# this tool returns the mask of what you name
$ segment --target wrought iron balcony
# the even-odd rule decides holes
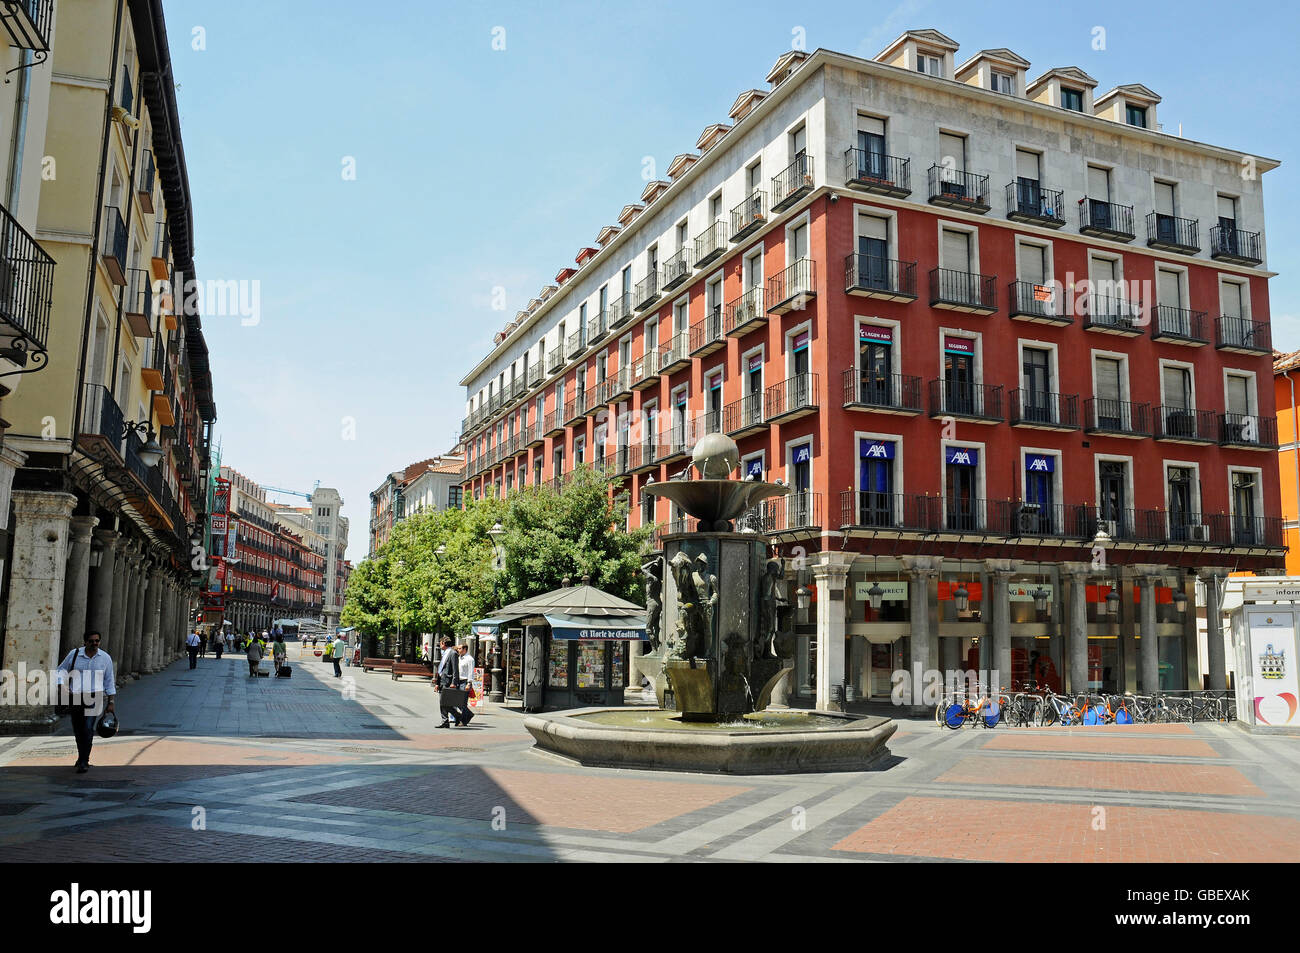
[[[938,531],[941,535],[992,534],[988,519],[989,501],[972,497],[942,499]]]
[[[764,226],[767,220],[767,194],[761,190],[756,190],[731,210],[731,230],[730,241],[739,242]]]
[[[735,439],[761,432],[767,428],[767,421],[764,415],[764,394],[760,392],[752,392],[739,400],[726,405],[723,411],[723,427],[726,434]]]
[[[152,348],[144,345],[144,352],[141,359],[141,379],[146,389],[153,392],[162,392],[164,388],[164,376],[168,369],[166,348],[161,334],[154,334]]]
[[[688,440],[686,424],[674,427],[664,435],[664,440],[656,445],[656,463],[662,463],[670,462],[690,455],[691,444]]]
[[[544,435],[544,437],[548,438],[556,436],[564,432],[564,423],[560,418],[560,414],[556,411],[551,411],[545,415],[542,427]]]
[[[642,280],[636,283],[633,296],[633,302],[636,310],[639,311],[647,309],[659,300],[661,296],[659,275],[656,269],[645,276]]]
[[[843,372],[843,406],[847,409],[861,409],[881,413],[904,415],[914,415],[922,412],[921,399],[921,380],[918,376],[895,374],[879,377],[857,368],[850,368]]]
[[[142,268],[128,269],[128,284],[125,292],[124,313],[133,335],[140,338],[152,338],[154,331],[152,317],[153,312],[151,278],[149,272]]]
[[[127,230],[120,210],[113,206],[105,206],[103,245],[101,252],[101,258],[112,283],[119,286],[126,286],[127,242]]]
[[[1003,421],[1003,411],[1002,407],[1003,389],[1001,385],[986,385],[957,380],[933,379],[930,383],[930,416],[935,418],[950,417],[977,423],[994,423]]]
[[[1048,504],[1026,501],[1004,500],[994,502],[991,516],[991,527],[994,534],[1012,539],[1033,538],[1060,538],[1083,539],[1087,536],[1086,528],[1088,524],[1085,507],[1080,504]]]
[[[26,230],[0,205],[0,319],[7,326],[4,332],[7,339],[12,335],[9,345],[0,348],[0,356],[23,368],[32,363],[31,371],[45,366],[46,360],[55,262]]]
[[[542,381],[542,369],[540,364],[533,364],[528,367],[526,377],[526,388],[531,389],[540,385]]]
[[[1193,346],[1202,346],[1208,343],[1206,324],[1206,313],[1167,305],[1157,305],[1155,319],[1152,323],[1152,338],[1157,341]]]
[[[586,393],[580,393],[566,402],[563,417],[565,426],[573,425],[583,421],[587,410]]]
[[[725,346],[725,338],[723,330],[723,309],[716,308],[706,314],[704,318],[690,328],[690,353],[693,358],[707,356]]]
[[[48,54],[50,47],[49,39],[53,16],[53,0],[3,0],[4,11],[0,11],[0,19],[9,37],[10,45],[19,49],[31,50],[43,54]],[[35,63],[43,63],[47,56],[42,55],[35,57]]]
[[[929,202],[935,205],[982,214],[991,208],[989,201],[989,176],[960,171],[936,164],[929,169]]]
[[[1245,265],[1259,265],[1262,261],[1262,245],[1260,233],[1221,225],[1211,226],[1210,233],[1211,243],[1210,254],[1211,258]]]
[[[652,441],[645,441],[637,444],[632,444],[628,449],[628,471],[632,473],[642,473],[657,468],[656,458],[657,448]]]
[[[608,332],[607,319],[607,312],[601,311],[587,321],[587,336],[589,344],[594,344],[603,339]]]
[[[801,152],[796,156],[791,164],[772,178],[772,211],[781,211],[793,205],[814,189],[814,162],[813,157]]]
[[[1073,319],[1061,305],[1061,297],[1054,284],[1040,284],[1024,281],[1014,281],[1009,283],[1008,289],[1010,305],[1009,316],[1014,319],[1053,325],[1067,325],[1073,323]]]
[[[551,374],[556,373],[563,367],[564,363],[563,353],[561,348],[557,347],[548,352],[546,360],[546,373]]]
[[[633,386],[635,390],[644,390],[658,384],[658,377],[660,372],[661,350],[653,350],[635,361],[632,372]]]
[[[728,336],[739,337],[766,323],[767,313],[763,305],[763,288],[755,287],[727,303],[725,314],[725,332]]]
[[[1064,227],[1063,191],[1043,188],[1038,180],[1019,178],[1006,185],[1007,219],[1056,228]]]
[[[1255,322],[1243,317],[1222,316],[1215,320],[1216,330],[1216,349],[1252,354],[1259,353],[1272,354],[1270,327],[1267,322]]]
[[[1084,403],[1084,428],[1087,433],[1095,433],[1118,437],[1137,438],[1152,436],[1149,404],[1132,402],[1106,398],[1087,398]]]
[[[150,148],[144,148],[140,174],[136,185],[138,198],[142,209],[145,213],[152,214],[155,210],[153,195],[155,180],[155,167],[153,153]]]
[[[1220,426],[1219,442],[1222,446],[1248,449],[1277,450],[1279,443],[1276,417],[1227,413],[1219,415]]]
[[[883,530],[924,533],[933,532],[939,528],[942,509],[940,497],[875,491],[845,490],[840,493],[841,510],[840,525],[841,530],[857,530],[867,532]]]
[[[789,421],[816,412],[818,408],[819,376],[817,374],[806,373],[793,376],[784,381],[767,387],[764,393],[764,414],[767,421],[772,423]]]
[[[1122,297],[1090,293],[1081,302],[1087,314],[1082,324],[1083,329],[1120,335],[1135,336],[1143,334],[1143,325],[1139,305]]]
[[[667,259],[662,267],[663,291],[669,291],[679,286],[691,277],[692,269],[692,252],[688,245],[682,248],[675,254]]]
[[[97,384],[85,384],[82,417],[80,432],[84,435],[95,435],[101,437],[121,456],[123,450],[124,416],[119,406],[108,388]]]
[[[1226,540],[1226,545],[1236,548],[1263,549],[1280,551],[1285,548],[1282,517],[1219,514],[1210,518],[1214,537]]]
[[[525,431],[526,447],[531,448],[538,446],[544,443],[546,434],[545,425],[542,421],[539,421]]]
[[[723,220],[719,219],[710,225],[694,239],[694,263],[696,268],[701,268],[719,258],[726,250],[728,244],[726,225]]]
[[[801,258],[767,280],[767,290],[768,312],[774,314],[783,314],[806,308],[816,294],[815,281],[815,262],[809,258]]]
[[[1199,235],[1199,221],[1153,211],[1148,214],[1146,221],[1149,247],[1187,254],[1194,254],[1200,250]]]
[[[606,382],[609,393],[609,402],[617,402],[631,396],[633,389],[633,383],[632,366],[622,367],[609,377]]]
[[[588,417],[596,416],[605,407],[605,403],[602,399],[602,386],[598,383],[586,389],[584,397],[586,410],[585,412]]]
[[[916,299],[916,262],[898,260],[855,254],[851,254],[845,258],[845,269],[846,293],[885,300],[908,301]]]
[[[798,533],[818,531],[823,527],[823,511],[822,494],[807,489],[764,501],[742,516],[737,525],[756,532],[765,534]]]
[[[608,321],[610,330],[618,328],[625,324],[633,315],[632,296],[629,292],[615,298],[610,304],[608,310]]]
[[[1132,241],[1135,237],[1132,207],[1086,197],[1080,203],[1080,233],[1122,242]]]
[[[896,197],[905,197],[911,194],[910,179],[910,160],[908,159],[851,147],[845,151],[845,185],[868,192]]]
[[[1014,426],[1053,430],[1078,430],[1078,395],[1068,395],[1018,388],[1011,391],[1010,424]]]
[[[1172,442],[1195,443],[1216,443],[1219,438],[1219,429],[1216,414],[1212,411],[1165,405],[1155,407],[1155,428],[1154,439]]]
[[[930,271],[930,302],[933,307],[983,314],[991,314],[997,311],[995,284],[997,277],[942,268],[935,268]]]
[[[671,337],[661,352],[659,373],[668,375],[691,366],[689,333],[682,331]]]
[[[585,336],[583,331],[575,331],[567,336],[565,352],[565,360],[573,360],[582,354],[585,349]]]

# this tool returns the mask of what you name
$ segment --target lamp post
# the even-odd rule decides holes
[[[501,665],[501,635],[499,630],[492,644],[492,653],[488,701],[494,703],[504,703],[505,698]],[[498,571],[504,570],[505,552],[504,545],[501,541],[505,531],[498,521],[488,532],[492,542],[494,553],[494,569]],[[496,588],[494,583],[494,594]]]
[[[953,593],[954,606],[957,613],[963,613],[967,611],[969,607],[969,592],[963,583],[959,583],[958,587]]]
[[[398,661],[402,655],[401,613],[399,605],[396,612],[397,626],[396,644],[394,648],[393,658]],[[399,574],[404,572],[405,567],[404,560],[398,559],[395,565]]]
[[[141,462],[145,467],[150,468],[156,467],[164,455],[164,451],[156,439],[155,433],[150,423],[145,421],[138,422],[124,422],[121,439],[125,440],[129,434],[134,433],[138,436],[144,438],[144,443],[136,452]]]

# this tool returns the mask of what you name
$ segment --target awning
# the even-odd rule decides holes
[[[487,618],[471,623],[471,634],[478,636],[483,636],[498,635],[500,626],[510,620],[502,618]]]
[[[608,618],[595,618],[556,613],[546,615],[545,618],[552,631],[552,640],[646,640],[644,617]]]

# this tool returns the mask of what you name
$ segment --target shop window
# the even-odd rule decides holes
[[[548,687],[555,688],[569,688],[569,642],[551,639],[548,660]]]

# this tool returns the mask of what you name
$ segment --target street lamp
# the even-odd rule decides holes
[[[492,652],[488,701],[494,703],[505,703],[501,650],[501,634],[499,630],[492,642]],[[504,570],[505,548],[501,540],[505,533],[501,522],[496,522],[488,532],[494,550],[494,570],[500,571]],[[494,581],[494,595],[497,588]]]
[[[1031,594],[1037,612],[1042,612],[1046,610],[1049,597],[1049,593],[1040,586],[1035,588]]]
[[[879,610],[881,607],[884,589],[876,581],[867,591],[868,599],[872,610]]]
[[[1112,587],[1105,599],[1108,614],[1114,615],[1118,615],[1120,606],[1121,598],[1118,593],[1117,588]]]
[[[1180,614],[1185,613],[1188,603],[1188,599],[1185,592],[1181,588],[1176,590],[1173,596],[1173,602],[1176,609]]]
[[[494,552],[494,569],[499,571],[504,568],[504,559],[505,553],[504,548],[501,542],[501,538],[505,532],[500,522],[496,522],[491,529],[487,531],[491,539]]]
[[[134,433],[145,440],[136,452],[142,464],[147,468],[152,468],[158,465],[164,455],[164,451],[156,439],[155,433],[150,423],[143,421],[138,422],[124,422],[121,439],[125,440],[129,434]]]
[[[959,583],[958,587],[953,593],[954,606],[957,613],[962,613],[967,611],[969,607],[969,592],[963,583]]]

